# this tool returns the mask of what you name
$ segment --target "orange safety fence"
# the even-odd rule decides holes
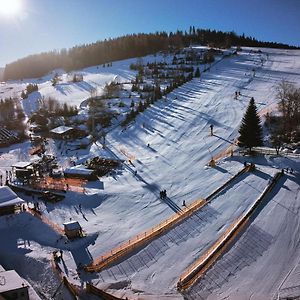
[[[232,241],[235,238],[248,222],[250,217],[267,194],[271,191],[278,181],[282,175],[282,173],[276,173],[273,179],[264,190],[257,200],[254,203],[246,213],[245,213],[234,222],[230,226],[220,238],[215,242],[213,246],[209,249],[197,260],[181,275],[177,285],[178,290],[184,290],[191,286],[195,281],[201,277],[218,258]]]
[[[89,272],[99,272],[113,262],[128,254],[132,250],[137,248],[152,240],[159,235],[166,231],[186,218],[205,205],[206,201],[202,199],[195,201],[182,210],[181,213],[175,215],[147,231],[138,235],[119,246],[113,249],[109,252],[101,256],[93,261],[91,265],[85,267],[85,270]]]
[[[64,230],[58,225],[55,223],[51,221],[44,215],[37,211],[33,209],[28,207],[27,210],[29,213],[38,218],[44,223],[46,224],[56,231],[58,234],[63,235],[65,234]]]
[[[86,290],[87,292],[95,295],[101,297],[101,299],[108,300],[122,300],[122,298],[119,298],[108,293],[96,287],[90,283],[87,283],[86,286]],[[128,299],[127,297],[126,299]]]
[[[84,186],[87,182],[87,180],[78,179],[70,178],[62,178],[56,179],[49,177],[45,177],[38,181],[31,183],[32,186],[36,188],[47,189],[65,191],[67,190],[76,192],[80,193],[84,193]]]
[[[125,149],[120,147],[119,150],[120,152],[130,160],[132,161],[135,160],[135,156],[130,154],[131,153],[126,152],[128,151],[126,150]]]
[[[218,258],[222,253],[224,249],[233,239],[241,230],[248,220],[243,218],[245,217],[240,217],[229,226],[226,230],[210,248],[198,259],[190,266],[187,268],[181,276],[177,284],[177,288],[180,290],[186,289],[191,286],[192,286],[194,282],[202,276],[208,269]]]
[[[223,185],[212,193],[211,195],[207,197],[207,200],[203,199],[197,200],[192,203],[183,209],[177,214],[167,219],[161,223],[147,231],[136,236],[117,247],[113,249],[109,252],[97,258],[89,265],[84,268],[88,272],[98,272],[102,270],[112,263],[128,254],[131,251],[145,244],[170,229],[174,226],[188,217],[208,203],[212,197],[241,174],[249,170],[250,166],[247,166],[240,171],[235,175],[228,181]]]
[[[213,157],[213,158],[215,161],[225,157],[228,157],[233,155],[235,150],[236,150],[237,146],[237,140],[235,140],[231,145],[224,150],[220,152],[214,156]]]

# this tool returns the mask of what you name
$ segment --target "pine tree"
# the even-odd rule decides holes
[[[257,112],[257,110],[253,96],[250,101],[244,117],[243,117],[241,126],[239,130],[240,137],[239,138],[239,142],[240,144],[249,148],[249,151],[251,151],[251,148],[256,146],[260,146],[263,144],[262,135],[262,131],[261,122]]]
[[[197,69],[196,69],[194,77],[199,78],[200,76],[200,70],[198,66]]]

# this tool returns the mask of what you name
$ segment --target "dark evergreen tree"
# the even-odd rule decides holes
[[[136,57],[141,57],[161,51],[188,46],[192,43],[208,44],[214,47],[224,47],[229,40],[232,45],[240,45],[254,47],[287,48],[297,48],[285,44],[259,41],[251,37],[239,36],[233,32],[224,32],[207,29],[196,29],[194,26],[190,28],[190,34],[186,34],[182,31],[170,32],[169,34],[165,32],[159,32],[146,34],[142,33],[137,34],[133,34],[85,45],[78,46],[68,49],[57,50],[28,56],[6,65],[4,72],[4,80],[26,78],[43,76],[52,70],[59,68],[63,68],[67,71],[79,69],[90,66],[101,65],[104,67],[112,65],[111,61],[114,61]],[[53,82],[54,86],[58,82]]]
[[[200,76],[200,70],[198,66],[197,69],[196,69],[194,77],[199,78]]]
[[[262,130],[261,123],[257,110],[253,96],[250,101],[244,117],[243,117],[241,126],[239,130],[240,137],[239,138],[239,142],[242,146],[246,146],[251,152],[251,148],[256,146],[260,146],[263,144],[262,135]]]

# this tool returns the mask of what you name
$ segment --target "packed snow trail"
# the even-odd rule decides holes
[[[297,294],[293,295],[298,284],[298,275],[293,276],[293,270],[299,266],[300,242],[298,233],[300,228],[299,216],[300,204],[299,174],[295,175],[286,174],[281,181],[281,185],[277,187],[266,199],[266,203],[258,215],[257,213],[250,226],[234,245],[207,273],[191,290],[189,299],[222,299],[226,298],[235,299],[272,299],[277,299],[278,295],[289,297],[295,296],[299,297],[300,291],[297,289]],[[291,287],[290,291],[286,289],[287,287]]]
[[[177,226],[153,241],[123,261],[103,271],[99,275],[99,280],[106,282],[116,282],[124,280],[130,280],[133,289],[138,289],[146,292],[150,290],[146,287],[151,285],[151,290],[157,293],[170,293],[174,288],[180,275],[194,260],[197,257],[212,245],[225,231],[232,222],[238,218],[250,207],[267,184],[267,180],[258,170],[253,173],[242,174],[215,196],[213,200],[207,205]],[[185,249],[184,254],[179,249]]]
[[[269,195],[276,185],[283,174],[282,172],[278,172],[270,181],[269,179],[268,185],[256,201],[251,205],[249,209],[234,222],[232,223],[226,231],[206,253],[204,254],[191,266],[181,275],[177,285],[178,290],[183,291],[187,290],[190,287],[209,270],[214,263],[226,250],[234,241],[240,233],[245,227],[249,221],[249,219],[255,215],[263,204],[264,199]]]
[[[189,218],[207,205],[220,193],[224,190],[236,180],[240,176],[251,169],[251,165],[245,167],[235,175],[228,181],[223,185],[217,189],[205,199],[199,199],[187,206],[184,203],[184,208],[176,207],[173,208],[177,214],[173,216],[152,228],[148,230],[137,235],[116,248],[112,249],[107,253],[98,258],[94,259],[92,263],[84,268],[86,272],[98,272],[119,261],[133,252],[139,249],[160,236],[167,233],[167,232],[185,220]],[[168,199],[161,199],[165,202],[171,202],[171,199],[164,197]]]
[[[130,192],[132,200],[128,202],[125,212],[121,208],[114,217],[115,221],[127,219],[134,215],[134,226],[126,222],[124,226],[131,226],[121,231],[129,238],[144,229],[151,227],[172,214],[173,210],[167,207],[157,207],[160,203],[155,191],[166,189],[170,198],[180,207],[183,200],[188,203],[197,198],[203,198],[215,188],[221,184],[216,181],[218,174],[228,178],[227,166],[219,164],[215,170],[206,170],[205,166],[211,158],[210,152],[214,155],[227,147],[227,140],[232,141],[236,138],[238,128],[244,111],[248,104],[249,98],[234,101],[234,94],[240,84],[247,84],[244,73],[254,66],[253,58],[243,53],[236,57],[225,59],[207,72],[202,75],[201,79],[194,79],[168,95],[167,100],[160,100],[142,114],[124,131],[117,128],[108,134],[109,148],[117,154],[119,158],[127,160],[127,157],[119,153],[118,149],[123,148],[129,153],[136,158],[133,162],[135,167],[131,168],[139,175],[132,178],[132,172],[123,172],[122,176],[113,181],[108,181],[106,192],[112,195],[110,202],[117,206],[124,206],[122,198],[128,198]],[[96,245],[89,248],[94,258],[122,241],[122,236],[115,231],[114,238],[115,244],[105,247],[101,239],[106,237],[99,234],[99,244],[103,247],[102,251]],[[155,208],[152,212],[147,209],[148,216],[145,223],[144,210],[136,211],[144,204]],[[215,136],[209,136],[209,124],[214,124],[215,130]],[[105,217],[107,209],[99,212],[99,218]],[[273,66],[270,61],[268,69]],[[258,69],[256,76],[261,73]],[[216,177],[212,177],[212,172]],[[126,234],[130,230],[131,234]]]
[[[177,89],[167,97],[168,101],[160,100],[142,114],[123,132],[117,127],[109,133],[108,139],[115,148],[123,147],[136,158],[132,170],[137,171],[138,177],[128,170],[118,170],[110,176],[101,178],[104,188],[88,195],[67,192],[65,200],[55,205],[47,204],[47,216],[55,223],[62,224],[70,218],[78,220],[88,235],[87,239],[67,245],[70,251],[65,251],[65,261],[69,275],[74,281],[79,280],[76,270],[76,263],[88,263],[90,256],[97,257],[138,233],[159,223],[175,212],[159,200],[156,190],[166,189],[170,199],[180,207],[183,200],[188,204],[195,199],[205,197],[239,170],[246,158],[236,157],[220,160],[215,169],[205,167],[211,156],[223,151],[229,144],[224,140],[232,141],[236,138],[239,125],[250,98],[254,97],[260,111],[268,112],[274,109],[276,102],[274,86],[284,78],[295,84],[300,82],[300,50],[261,49],[269,53],[269,59],[259,69],[256,61],[260,54],[253,52],[248,56],[249,49],[245,49],[236,57],[225,59],[207,72],[201,75],[201,79],[196,79]],[[267,285],[280,286],[295,260],[291,258],[292,264],[288,260],[288,254],[296,255],[296,246],[292,243],[295,253],[288,249],[298,227],[297,218],[291,218],[294,214],[285,214],[287,208],[297,214],[298,208],[290,202],[290,190],[297,190],[292,180],[286,182],[276,208],[266,218],[275,226],[266,229],[258,238],[266,239],[266,252],[272,253],[272,258],[266,261],[268,273],[262,272],[262,276],[251,277],[260,267],[261,260],[250,267],[249,273],[243,268],[240,286],[230,277],[228,285],[222,285],[221,292],[224,296],[238,294],[237,288],[243,291],[254,293],[256,285],[261,291],[263,285],[273,271],[277,274],[283,273],[278,284],[274,274]],[[151,261],[148,273],[144,269],[134,276],[129,272],[130,281],[118,282],[110,287],[115,290],[134,289],[140,287],[141,293],[146,290],[156,299],[163,294],[168,294],[171,289],[173,299],[179,295],[175,293],[176,277],[199,255],[198,251],[202,246],[194,242],[196,228],[185,228],[191,243],[191,248],[181,247],[170,241],[172,248],[159,252],[159,245],[152,251],[157,262]],[[25,253],[26,265],[21,263],[24,259],[24,253],[17,245],[20,235],[28,237],[27,228],[18,228],[10,226],[10,232],[0,229],[7,241],[1,247],[3,259],[23,274],[30,273],[30,277],[40,282],[36,270],[49,268],[47,258],[56,246],[57,236],[40,226],[33,226],[34,236],[29,235],[31,244],[30,251]],[[1,171],[5,172],[11,164],[28,157],[28,144],[24,143],[0,150],[7,152],[1,154]],[[279,168],[294,167],[300,161],[290,159],[279,161],[272,161],[257,156],[253,161]],[[270,229],[278,227],[277,220],[281,222],[284,235],[282,243],[270,244],[269,234],[275,235]],[[235,210],[240,196],[253,195],[246,184],[238,189],[240,195],[232,193],[229,201]],[[3,89],[2,97],[9,97],[25,88],[26,83],[8,83],[7,91]],[[102,155],[101,151],[93,144],[89,154],[80,150],[82,160],[89,155]],[[84,97],[77,97],[75,88],[68,96],[67,100],[83,101],[88,94],[87,90]],[[125,75],[130,73],[128,64],[115,67]],[[214,124],[216,136],[209,136],[209,124]],[[238,100],[234,100],[234,92],[240,89],[242,95]],[[31,267],[28,273],[28,260],[37,264],[39,268]],[[249,76],[252,67],[257,68],[254,79]],[[49,87],[54,98],[60,92]],[[46,90],[50,84],[50,77],[44,81]],[[207,231],[207,236],[215,236],[215,230]],[[82,204],[82,212],[77,211],[78,204]],[[271,267],[275,260],[280,267]],[[93,67],[94,74],[102,72]],[[204,238],[204,243],[209,244],[208,237]],[[184,234],[179,231],[177,240]],[[178,256],[182,265],[177,266]],[[285,283],[281,288],[289,288]],[[88,188],[94,188],[92,182]],[[262,219],[259,228],[264,225]],[[209,225],[204,225],[205,232]],[[43,95],[47,95],[40,87]],[[244,298],[239,294],[238,299]],[[265,171],[264,177],[268,178]]]

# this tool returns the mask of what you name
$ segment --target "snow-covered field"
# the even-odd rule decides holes
[[[239,55],[224,59],[215,65],[207,72],[180,87],[140,115],[126,130],[116,127],[107,134],[107,150],[94,143],[90,149],[93,155],[102,153],[125,160],[123,169],[112,176],[101,178],[101,182],[89,183],[84,194],[68,191],[64,201],[57,204],[42,204],[42,211],[51,220],[60,225],[70,219],[79,221],[88,236],[84,239],[65,244],[56,233],[25,212],[10,218],[0,217],[0,235],[3,241],[0,247],[0,264],[15,269],[46,295],[54,294],[57,284],[49,262],[52,251],[56,249],[64,249],[64,270],[71,281],[80,284],[87,280],[120,296],[136,299],[183,298],[176,290],[176,284],[182,272],[218,239],[224,232],[261,194],[271,177],[281,168],[291,167],[299,173],[284,176],[259,214],[255,217],[233,246],[190,291],[191,299],[249,299],[272,299],[276,293],[291,286],[293,270],[297,267],[300,248],[297,232],[300,201],[299,186],[300,159],[265,157],[252,158],[240,157],[236,152],[233,157],[219,159],[215,168],[207,167],[208,161],[229,147],[237,136],[240,122],[251,97],[255,99],[261,115],[276,108],[275,87],[283,78],[296,84],[300,83],[300,51],[263,49],[261,54],[249,49],[244,49]],[[174,207],[181,207],[184,199],[188,204],[197,199],[204,198],[242,169],[244,160],[256,162],[258,169],[253,173],[247,173],[239,177],[202,209],[182,223],[110,268],[99,273],[77,275],[76,264],[86,264],[134,236],[147,230],[174,214]],[[109,68],[96,67],[83,70],[85,80],[84,85],[67,82],[66,75],[61,75],[66,84],[58,90],[49,81],[44,78],[38,93],[49,96],[78,105],[90,96],[90,85],[101,90],[105,83],[118,76],[126,82],[136,75],[128,68],[133,59],[122,62],[116,62]],[[15,161],[22,161],[28,158],[29,142],[1,149],[0,160],[0,172],[4,173]],[[0,86],[0,91],[6,95],[25,89],[26,83],[15,82]],[[161,189],[166,189],[169,200],[165,202],[158,197]],[[28,112],[34,108],[34,101],[30,97],[24,106]],[[38,283],[36,277],[37,268],[43,276]],[[210,124],[214,124],[214,137],[209,134]],[[242,94],[236,101],[234,94],[238,89]],[[261,57],[267,58],[265,62],[261,65]],[[27,196],[22,195],[26,201],[31,199]],[[134,159],[129,163],[128,156]],[[252,244],[257,245],[254,250]]]

